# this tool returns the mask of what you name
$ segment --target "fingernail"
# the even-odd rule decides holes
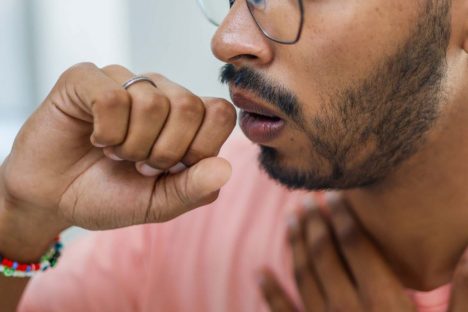
[[[334,202],[339,200],[340,198],[339,194],[336,192],[330,191],[332,192],[327,192],[324,194],[324,198],[326,202]]]
[[[95,138],[94,133],[90,138],[90,143],[91,141],[92,145],[98,148],[102,148],[106,147],[106,145],[97,143]]]
[[[169,171],[171,174],[175,174],[179,173],[183,171],[188,168],[182,163],[178,163],[178,164],[169,169]]]
[[[107,156],[111,159],[115,161],[122,161],[124,160],[116,155],[117,154],[112,153],[108,153]]]
[[[105,148],[106,146],[107,145],[97,143],[92,137],[90,141],[92,145],[98,148]]]
[[[314,197],[314,195],[310,195],[306,197],[305,197],[303,201],[303,207],[306,212],[313,211],[316,209],[317,205],[317,203]]]
[[[288,228],[290,231],[294,231],[294,232],[298,230],[299,228],[299,221],[297,216],[296,213],[295,213],[290,216],[289,217],[287,221]]]
[[[159,169],[154,168],[148,165],[143,163],[139,163],[138,165],[137,163],[137,170],[143,175],[149,177],[154,177],[159,175],[163,173],[163,171]]]

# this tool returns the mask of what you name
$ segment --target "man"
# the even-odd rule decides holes
[[[216,156],[234,127],[234,110],[223,100],[199,98],[158,74],[138,77],[119,65],[99,69],[86,63],[66,71],[43,104],[21,129],[12,152],[1,169],[0,251],[3,256],[25,263],[37,260],[58,233],[72,224],[95,230],[166,221],[192,209],[213,202],[225,183],[217,202],[165,224],[140,226],[94,234],[67,249],[57,268],[33,279],[23,296],[19,311],[256,311],[260,310],[289,311],[297,308],[314,311],[467,311],[468,256],[462,256],[468,241],[467,179],[468,99],[468,3],[464,0],[382,1],[239,1],[231,2],[231,6],[213,40],[213,53],[228,65],[222,70],[222,80],[229,84],[234,104],[241,108],[240,123],[245,135],[256,144],[230,139],[220,154],[230,162]],[[27,281],[1,278],[0,291],[5,308],[15,308]],[[309,190],[338,189],[341,195],[314,196]],[[190,167],[183,172],[178,162]],[[257,155],[262,169],[257,169]]]

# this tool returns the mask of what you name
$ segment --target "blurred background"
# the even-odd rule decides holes
[[[195,0],[180,0],[174,1],[158,0],[0,0],[0,161],[8,154],[14,138],[22,123],[42,101],[51,89],[62,72],[76,63],[87,61],[103,66],[111,64],[122,64],[138,74],[153,71],[158,72],[183,85],[196,94],[227,97],[227,89],[218,82],[218,73],[222,64],[213,57],[210,51],[210,41],[215,29],[204,17]]]

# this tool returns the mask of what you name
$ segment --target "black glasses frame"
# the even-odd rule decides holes
[[[249,11],[251,15],[257,26],[266,37],[270,40],[277,43],[287,45],[292,45],[298,42],[299,41],[303,30],[304,20],[304,9],[303,0],[295,0],[299,2],[300,15],[300,23],[299,27],[298,32],[294,40],[288,41],[284,41],[276,39],[272,36],[266,31],[264,30],[255,17],[254,13],[253,13],[251,8],[247,2],[249,0],[245,0]]]
[[[285,41],[276,39],[265,31],[262,27],[257,20],[248,3],[247,2],[248,0],[246,0],[246,5],[255,23],[259,29],[264,35],[266,37],[270,40],[277,43],[287,45],[292,45],[296,43],[300,40],[302,34],[304,23],[304,9],[303,0],[295,0],[299,2],[300,16],[300,23],[297,35],[296,35],[295,39],[289,41]],[[202,0],[198,0],[199,5],[201,8],[206,18],[215,26],[219,26],[219,24],[210,17],[207,13],[204,5]],[[236,1],[234,0],[231,5]]]

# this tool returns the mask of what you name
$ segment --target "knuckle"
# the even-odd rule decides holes
[[[9,200],[14,201],[23,197],[23,192],[25,184],[26,185],[22,179],[21,178],[22,175],[14,174],[12,175],[7,175],[7,177],[4,182],[4,189],[5,191],[4,200],[8,202]]]
[[[341,211],[332,211],[332,221],[336,236],[342,245],[352,245],[358,243],[362,238],[361,232],[356,223],[356,222]]]
[[[330,242],[328,235],[325,231],[321,229],[317,229],[313,235],[307,235],[307,239],[306,243],[308,251],[308,254],[311,259],[317,258],[321,256],[326,248],[327,244],[331,243]]]
[[[169,110],[170,104],[169,99],[164,95],[160,93],[156,92],[146,92],[136,95],[134,95],[133,98],[134,107],[141,111],[146,115],[150,115],[156,117],[167,114]]]
[[[293,272],[295,279],[298,284],[302,284],[307,274],[309,273],[307,264],[305,262],[301,262],[299,263],[295,263],[293,270]]]
[[[354,222],[340,222],[335,225],[336,234],[341,244],[346,245],[353,245],[359,242],[360,234],[359,230]]]
[[[108,71],[110,72],[123,70],[127,70],[126,68],[120,65],[116,64],[111,64],[109,65],[108,65],[102,68],[103,71]]]
[[[95,106],[109,110],[115,109],[120,107],[129,105],[130,101],[128,93],[124,90],[118,89],[111,89],[113,90],[108,90],[97,95],[95,100],[93,104],[93,108]]]
[[[99,68],[93,63],[91,62],[81,62],[74,65],[69,68],[69,71],[73,72],[76,71],[82,71],[95,70]]]
[[[98,142],[99,144],[103,144],[105,146],[115,146],[119,144],[121,144],[124,139],[125,135],[122,131],[110,131],[107,129],[103,129],[103,127],[95,127],[93,134],[94,140]]]
[[[93,135],[98,142],[107,146],[113,146],[117,145],[121,143],[123,139],[123,137],[120,133],[116,132],[107,132],[104,130],[100,131],[96,129]]]
[[[83,72],[87,72],[92,71],[97,69],[97,67],[94,63],[88,62],[82,62],[74,65],[69,68],[61,75],[60,80],[65,79],[69,78],[68,77],[83,73]]]
[[[218,101],[213,105],[210,105],[208,108],[213,117],[219,124],[226,125],[231,127],[235,127],[237,117],[237,113],[234,107],[228,102],[225,100],[221,99]]]
[[[188,165],[192,165],[196,163],[197,163],[203,159],[213,156],[216,156],[214,155],[210,155],[209,153],[203,152],[199,150],[191,147],[184,157],[184,163],[187,163]]]
[[[155,81],[166,79],[164,76],[158,73],[152,72],[148,73],[143,74],[143,76],[147,77],[153,80],[157,80]]]
[[[161,169],[168,169],[170,168],[179,162],[180,157],[177,153],[170,150],[165,150],[163,151],[157,151],[153,153],[149,161],[150,165],[153,165]]]
[[[169,101],[167,97],[161,94],[155,92],[150,94],[146,94],[145,96],[141,96],[138,101],[138,107],[146,114],[150,115],[154,115],[154,117],[158,117],[163,114],[167,114],[169,110],[170,105]]]
[[[148,156],[148,152],[146,149],[142,148],[129,148],[123,147],[121,148],[116,150],[117,155],[124,159],[131,161],[140,161],[145,160]]]
[[[188,118],[199,119],[203,116],[205,111],[204,106],[201,101],[195,96],[189,94],[185,94],[178,97],[174,104],[174,108],[178,110],[182,114]]]

